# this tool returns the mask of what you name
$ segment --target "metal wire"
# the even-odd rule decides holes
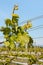
[[[20,24],[30,21],[32,22],[32,21],[43,18],[43,15],[39,15],[41,16],[38,16],[34,18],[27,20],[23,20],[25,21],[20,22]]]

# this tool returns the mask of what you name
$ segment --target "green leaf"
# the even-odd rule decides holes
[[[4,34],[4,38],[8,38],[9,36],[7,33],[5,36]]]
[[[6,19],[5,22],[6,26],[11,26],[11,20],[10,19]]]
[[[16,41],[19,43],[22,43],[20,44],[24,45],[29,42],[29,38],[27,34],[25,32],[24,34],[18,33]]]
[[[16,14],[12,14],[13,17],[18,18],[20,17]]]
[[[11,42],[10,47],[12,49],[14,49],[15,45],[14,46],[14,42]]]
[[[4,34],[9,34],[11,31],[11,29],[7,27],[5,27],[3,33]]]
[[[5,41],[4,43],[6,47],[10,45],[10,42],[9,41]]]
[[[29,23],[23,25],[22,28],[25,30],[30,29],[32,27],[32,23],[31,22],[27,22]]]
[[[13,35],[10,37],[10,41],[15,41],[16,39],[16,37],[17,36]]]

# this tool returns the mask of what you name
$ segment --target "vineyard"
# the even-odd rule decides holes
[[[29,49],[27,53],[26,50],[24,53],[24,49],[17,51],[15,51],[15,49],[8,51],[8,48],[4,47],[1,47],[0,50],[0,64],[3,65],[17,65],[15,64],[21,65],[25,65],[26,62],[28,64],[26,65],[38,64],[36,65],[40,64],[38,65],[42,64],[43,65],[43,48],[36,48],[38,47],[34,48],[27,48]]]
[[[27,23],[21,26],[18,25],[19,17],[19,15],[14,13],[15,10],[18,10],[18,6],[16,4],[13,9],[12,18],[11,19],[7,18],[5,21],[5,26],[0,28],[0,32],[2,32],[4,36],[4,39],[6,39],[2,42],[5,44],[1,47],[0,48],[0,65],[35,65],[33,64],[39,65],[43,65],[43,48],[41,47],[34,47],[33,44],[33,38],[29,35],[30,34],[26,31],[32,27],[32,25],[31,21],[27,21]]]

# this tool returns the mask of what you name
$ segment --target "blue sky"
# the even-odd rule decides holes
[[[21,22],[25,20],[29,20],[30,19],[38,16],[43,15],[43,0],[0,0],[0,26],[6,25],[4,24],[4,20],[7,18],[11,18],[12,10],[14,5],[17,4],[19,6],[19,10],[14,13],[17,13],[20,17],[19,22]],[[43,37],[43,28],[41,28],[36,30],[30,31],[29,32],[29,33],[32,38],[39,37]],[[32,26],[34,27],[40,25],[42,25],[43,23],[43,18],[40,19],[32,21]],[[43,45],[43,39],[35,39],[37,45]],[[0,35],[1,36],[2,36],[1,32]],[[1,38],[0,40],[2,40]],[[22,24],[23,24],[23,23],[22,22]],[[21,25],[21,24],[20,23],[20,25]]]

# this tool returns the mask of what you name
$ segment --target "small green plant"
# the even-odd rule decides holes
[[[16,4],[13,10],[12,17],[11,19],[7,18],[5,21],[5,25],[7,26],[1,27],[1,30],[0,31],[3,32],[4,38],[5,38],[4,45],[10,49],[8,50],[12,49],[11,50],[17,46],[17,43],[19,46],[19,43],[22,47],[26,45],[27,44],[30,46],[32,46],[33,41],[31,37],[29,35],[27,31],[27,29],[31,28],[32,26],[31,22],[29,20],[28,23],[23,25],[24,26],[19,26],[18,23],[19,19],[19,15],[15,14],[14,11],[17,10],[18,10],[18,6]]]

